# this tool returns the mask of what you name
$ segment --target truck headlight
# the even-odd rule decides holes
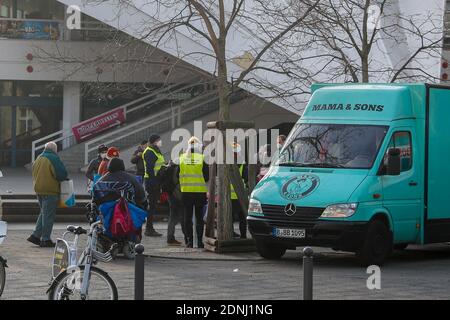
[[[358,204],[356,203],[347,203],[345,204],[336,204],[328,206],[324,211],[321,216],[321,218],[344,218],[352,216],[356,211]]]
[[[250,199],[249,203],[249,207],[248,212],[250,215],[262,215],[263,213],[261,204],[258,200],[254,199]]]

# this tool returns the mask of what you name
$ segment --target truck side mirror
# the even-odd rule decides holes
[[[396,148],[390,148],[388,151],[388,156],[387,160],[386,173],[388,175],[397,176],[395,175],[400,175],[401,170],[401,166],[400,149]]]

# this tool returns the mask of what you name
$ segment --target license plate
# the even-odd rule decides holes
[[[273,234],[275,237],[288,238],[294,238],[298,239],[305,238],[305,229],[296,229],[278,228],[274,228],[273,230]]]

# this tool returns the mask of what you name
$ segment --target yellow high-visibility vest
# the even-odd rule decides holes
[[[189,154],[185,153],[180,156],[180,170],[179,177],[181,192],[203,193],[207,193],[207,185],[203,176],[203,171],[204,155],[197,153],[191,153]]]
[[[233,200],[237,200],[238,198],[238,197],[234,189],[234,187],[232,183],[230,184],[231,190],[231,199]],[[243,169],[244,167],[242,163],[239,168],[240,174],[241,178],[243,174]],[[245,182],[243,178],[242,181],[244,182],[244,186],[245,186]]]
[[[153,148],[149,146],[144,151],[142,155],[142,158],[144,163],[145,173],[144,177],[149,179],[149,175],[147,171],[147,164],[145,158],[146,153],[149,152],[153,152],[157,158],[157,160],[155,164],[154,169],[155,176],[156,176],[161,167],[165,164],[165,160],[163,155],[159,152],[157,151]]]

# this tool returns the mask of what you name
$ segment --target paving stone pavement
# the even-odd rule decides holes
[[[211,299],[300,299],[302,290],[302,271],[300,250],[288,252],[282,260],[276,261],[263,260],[251,255],[242,260],[208,259],[204,260],[153,258],[146,258],[145,289],[145,299],[178,299],[182,300]],[[366,286],[368,275],[365,268],[360,267],[352,254],[336,252],[325,249],[316,248],[314,275],[314,299],[450,299],[450,244],[421,247],[415,247],[395,254],[381,270],[381,290],[368,290]],[[25,241],[30,232],[30,225],[10,225],[7,239],[0,247],[0,254],[8,259],[7,282],[2,299],[47,299],[45,294],[50,278],[50,265],[53,249],[35,247]],[[118,259],[110,263],[98,265],[108,272],[117,284],[120,299],[133,299],[134,281],[134,261]],[[165,247],[165,237],[159,238],[146,238],[144,242],[147,252]],[[57,225],[54,236],[62,234],[62,225]],[[156,226],[159,231],[165,232],[165,223]],[[198,254],[199,250],[193,250],[192,255]]]

